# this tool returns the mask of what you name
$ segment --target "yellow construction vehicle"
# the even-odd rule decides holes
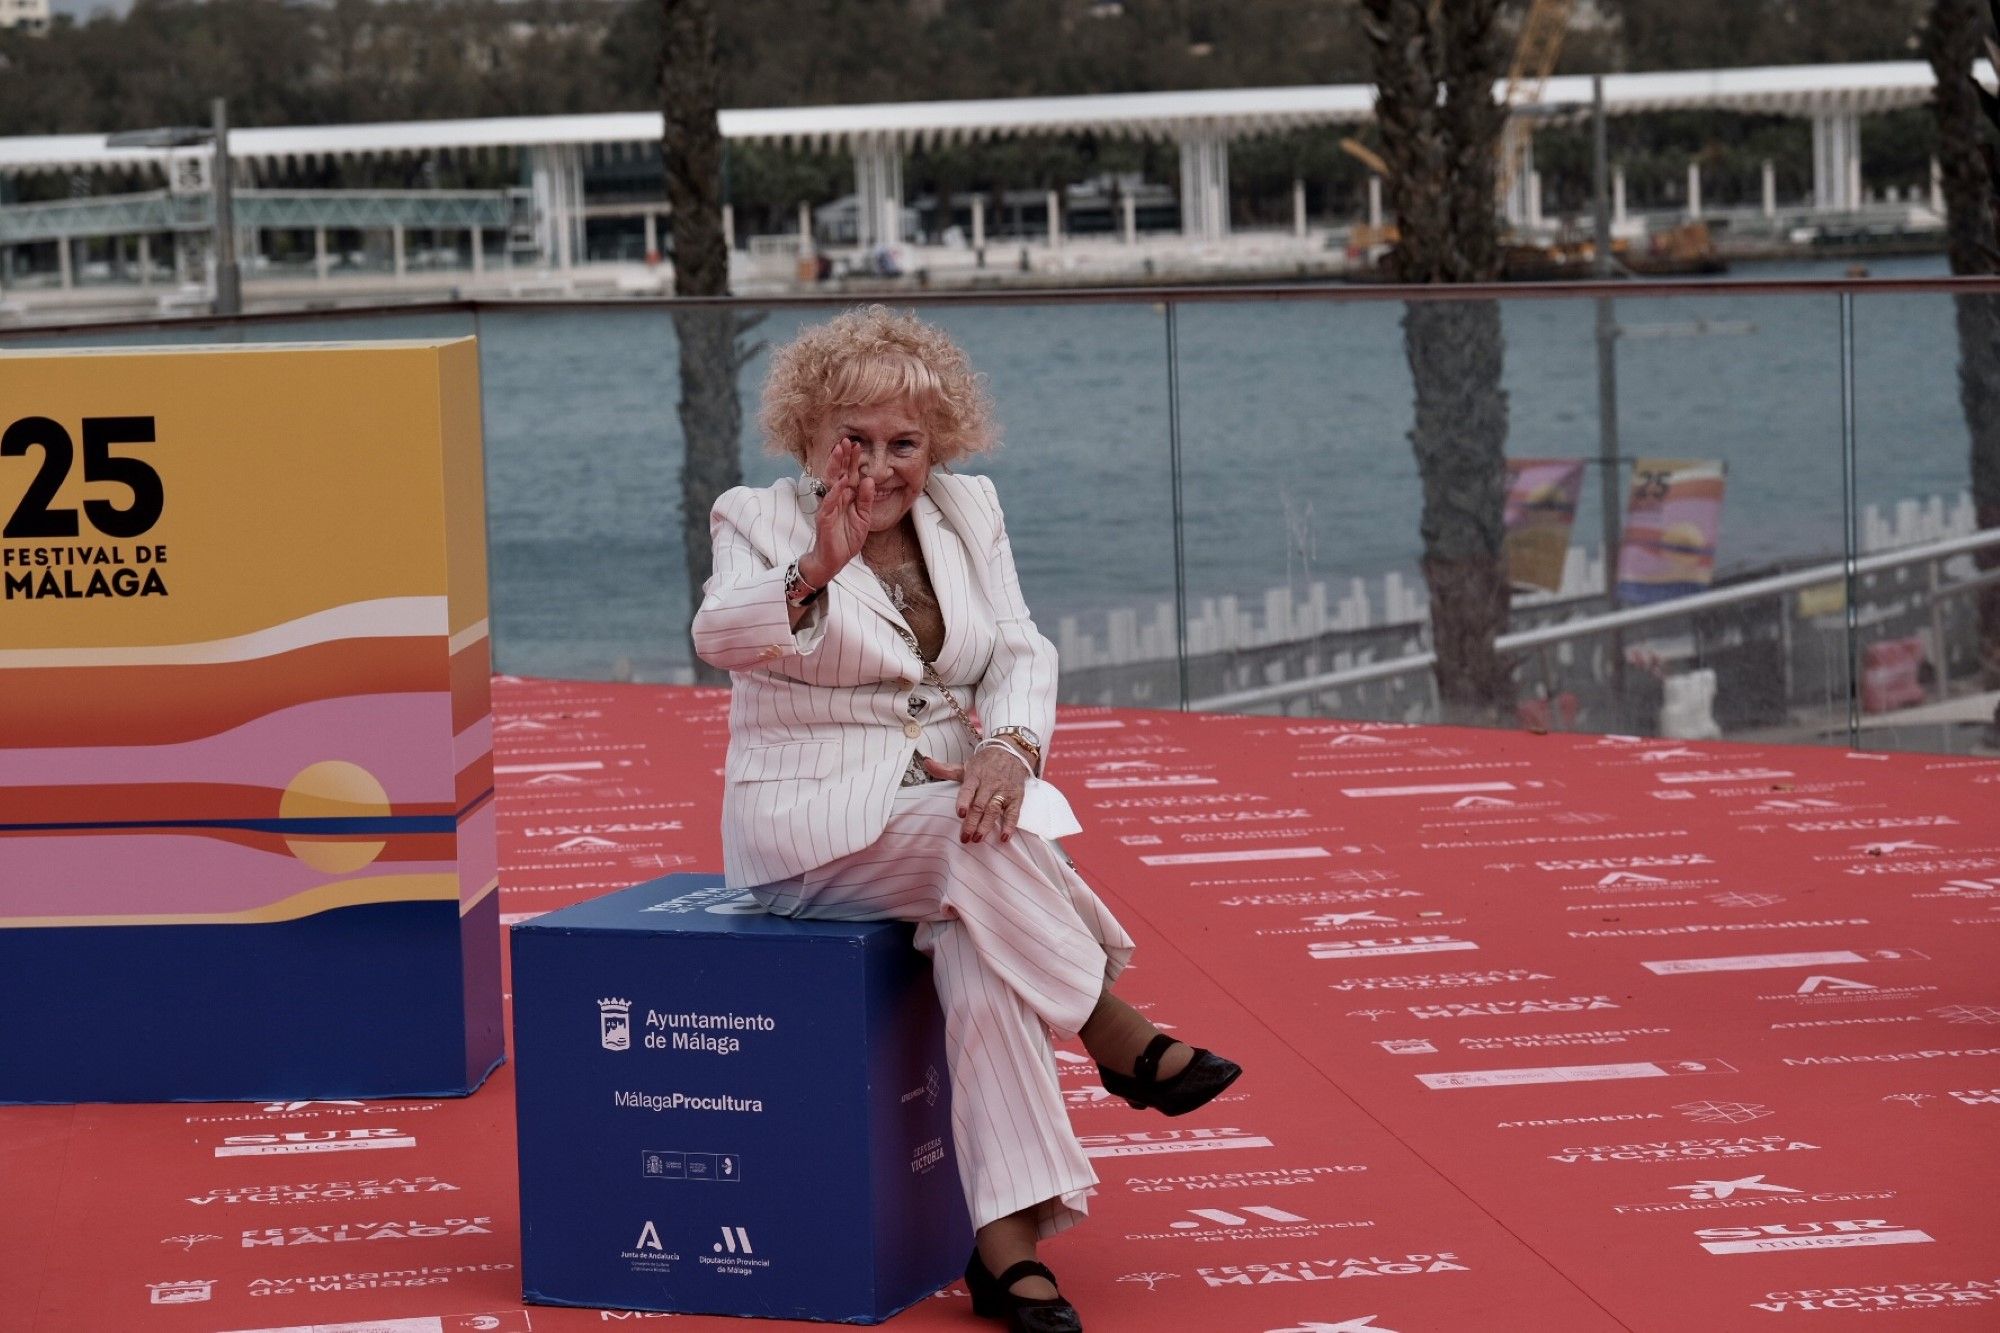
[[[1534,0],[1524,21],[1510,66],[1502,101],[1510,110],[1510,119],[1502,137],[1497,185],[1500,198],[1506,197],[1525,163],[1530,133],[1516,113],[1538,105],[1559,57],[1575,6],[1575,0]]]

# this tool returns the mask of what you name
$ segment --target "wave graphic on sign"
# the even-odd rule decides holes
[[[491,723],[485,688],[490,663],[485,621],[447,635],[445,598],[379,598],[319,611],[256,632],[201,642],[140,647],[0,650],[10,687],[0,699],[0,888],[0,921],[289,920],[327,904],[398,899],[396,884],[425,883],[424,896],[476,901],[492,869],[459,865],[461,833],[491,821]]]
[[[490,798],[459,820],[456,832],[421,849],[404,846],[409,840],[394,834],[369,843],[295,835],[287,846],[266,850],[236,846],[205,836],[140,832],[120,838],[12,834],[0,838],[0,922],[6,926],[240,923],[286,920],[357,903],[433,899],[458,902],[462,913],[495,888],[498,867],[491,851],[495,808]]]
[[[300,919],[340,908],[390,902],[458,901],[461,889],[456,874],[440,874],[388,876],[327,883],[257,907],[231,912],[161,913],[106,916],[60,916],[5,918],[7,927],[37,927],[263,924]],[[480,888],[470,900],[476,902],[497,888],[497,877]],[[461,916],[472,903],[460,903]]]

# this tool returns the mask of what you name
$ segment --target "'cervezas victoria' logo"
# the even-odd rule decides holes
[[[1920,1309],[1942,1305],[1988,1304],[2000,1299],[2000,1281],[1975,1280],[1906,1282],[1785,1290],[1766,1293],[1762,1301],[1752,1302],[1752,1308],[1772,1313],[1792,1311],[1876,1311],[1888,1309]]]
[[[1583,1146],[1564,1146],[1561,1151],[1548,1155],[1548,1159],[1559,1164],[1648,1162],[1652,1163],[1693,1162],[1751,1158],[1766,1155],[1819,1150],[1817,1144],[1780,1135],[1658,1140]]]
[[[1552,981],[1552,974],[1519,968],[1341,979],[1328,983],[1330,988],[1341,991],[1362,990],[1431,990],[1476,988],[1510,984]]]

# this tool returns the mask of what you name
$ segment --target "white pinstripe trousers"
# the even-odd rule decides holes
[[[1041,1236],[1051,1236],[1082,1219],[1098,1178],[1071,1129],[1058,1082],[1048,1030],[1067,1036],[1079,1031],[1108,984],[1129,961],[1134,943],[1100,900],[1043,838],[1018,831],[1009,842],[961,843],[957,783],[933,783],[901,789],[883,835],[869,847],[790,880],[749,890],[774,914],[841,920],[899,919],[917,922],[915,946],[929,957],[946,1023],[955,1146],[973,1227],[1034,1207]]]

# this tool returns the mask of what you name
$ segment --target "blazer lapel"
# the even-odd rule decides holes
[[[882,586],[861,558],[857,556],[835,574],[832,583],[844,590],[894,625],[909,633],[910,628],[902,615],[889,600]]]
[[[957,533],[949,525],[928,488],[913,507],[912,516],[932,588],[938,600],[946,634],[936,665],[942,677],[954,676],[967,642],[965,631],[968,619],[976,610],[970,603],[968,554]]]
[[[976,503],[969,504],[966,492],[973,489],[971,482],[954,475],[934,472],[925,492],[925,498],[933,501],[944,524],[958,536],[968,556],[969,574],[983,592],[990,596],[987,580],[994,542],[993,524],[981,514]]]

